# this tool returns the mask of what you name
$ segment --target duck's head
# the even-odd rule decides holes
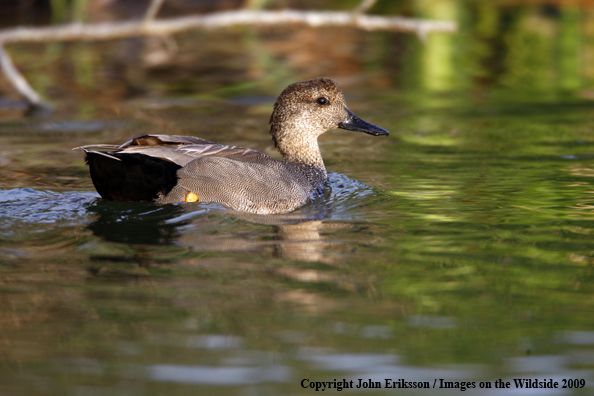
[[[341,89],[333,80],[326,78],[319,78],[289,85],[280,95],[275,103],[273,112],[270,119],[271,130],[270,132],[276,145],[284,155],[287,150],[286,147],[293,146],[301,141],[317,141],[317,137],[328,130],[337,128],[367,133],[373,135],[389,135],[388,131],[367,122],[361,119],[348,109]]]

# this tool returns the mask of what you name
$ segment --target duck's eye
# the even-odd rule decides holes
[[[317,99],[317,102],[321,105],[325,105],[329,103],[328,99],[324,97],[321,97]]]

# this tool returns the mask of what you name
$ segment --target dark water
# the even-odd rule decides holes
[[[3,86],[7,99],[0,103],[0,395],[269,395],[320,394],[307,386],[317,381],[380,382],[382,390],[346,389],[341,392],[388,393],[385,380],[425,381],[438,389],[441,380],[453,382],[454,389],[408,390],[410,394],[574,395],[591,394],[594,381],[594,108],[588,71],[569,73],[566,39],[551,42],[549,27],[568,35],[564,17],[575,15],[575,9],[527,7],[495,8],[483,15],[483,2],[458,10],[463,32],[434,46],[403,35],[339,30],[200,33],[178,36],[179,52],[158,64],[146,58],[164,49],[152,40],[10,48],[35,85],[57,105],[54,114],[27,118],[19,101]],[[247,215],[213,204],[160,205],[103,201],[94,191],[80,152],[71,148],[86,144],[122,142],[141,133],[187,134],[275,153],[266,127],[275,97],[287,83],[321,75],[332,76],[343,86],[350,108],[364,119],[391,131],[389,139],[342,131],[330,131],[319,139],[330,179],[322,197],[291,214],[275,216]],[[519,389],[513,379],[559,381],[559,389]],[[497,15],[500,31],[485,32],[485,15]],[[583,30],[581,53],[590,54],[588,29]],[[508,389],[495,388],[497,379],[512,383]],[[463,62],[443,63],[444,52]],[[317,40],[321,31],[334,45]]]

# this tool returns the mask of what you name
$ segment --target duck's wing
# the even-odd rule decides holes
[[[206,157],[224,157],[244,162],[257,161],[270,157],[256,150],[235,146],[230,146],[195,137],[171,135],[145,135],[136,137],[121,145],[100,144],[76,147],[85,152],[92,180],[97,190],[102,197],[108,199],[126,201],[150,201],[167,194],[178,182],[178,170],[194,160]]]
[[[140,154],[169,161],[183,167],[196,158],[207,156],[221,156],[241,161],[252,161],[270,157],[257,150],[238,146],[225,145],[205,139],[190,136],[170,135],[145,135],[136,137],[121,145],[100,144],[77,147],[87,153],[91,152],[121,161],[124,155],[131,154]]]

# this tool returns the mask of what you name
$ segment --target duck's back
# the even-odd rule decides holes
[[[128,201],[153,200],[159,203],[171,203],[188,201],[217,202],[237,210],[263,214],[288,212],[301,206],[321,190],[326,180],[326,171],[309,165],[294,163],[274,159],[256,150],[220,144],[203,139],[183,136],[157,135],[148,135],[135,138],[120,146],[84,146],[94,185],[103,198]],[[116,150],[112,152],[97,151],[91,149]]]

